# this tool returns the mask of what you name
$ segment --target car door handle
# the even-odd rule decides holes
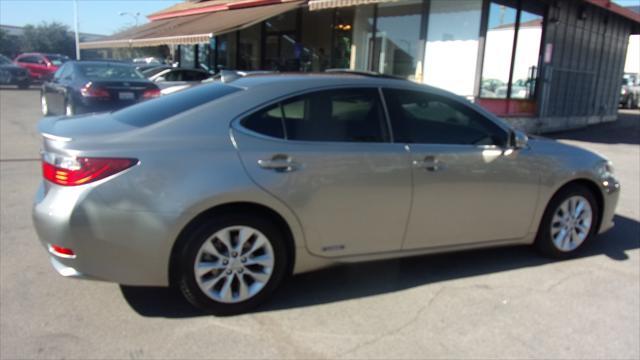
[[[428,171],[433,172],[444,170],[445,168],[444,164],[438,159],[434,156],[427,156],[422,160],[415,160],[413,161],[413,165],[417,167],[423,168]]]
[[[300,167],[299,163],[294,162],[290,156],[286,155],[279,154],[274,156],[270,159],[264,160],[258,160],[258,164],[261,168],[271,170],[278,172],[290,172],[298,170]]]

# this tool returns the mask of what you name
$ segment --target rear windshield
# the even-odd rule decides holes
[[[114,118],[119,121],[135,127],[144,127],[161,121],[188,110],[241,90],[240,88],[234,87],[219,83],[212,83],[198,86],[166,96],[140,103],[136,105],[128,107],[113,113]]]
[[[145,79],[144,76],[131,66],[127,65],[104,63],[106,64],[79,64],[77,65],[83,75],[90,80],[138,80]]]

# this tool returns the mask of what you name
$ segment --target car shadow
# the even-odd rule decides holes
[[[559,140],[571,140],[596,143],[611,144],[631,144],[636,145],[640,144],[640,111],[634,110],[625,110],[619,112],[618,120],[614,122],[604,123],[590,126],[585,128],[546,134],[542,136]]]
[[[470,277],[548,264],[555,261],[540,256],[528,246],[516,246],[436,255],[432,255],[355,264],[338,265],[330,268],[293,276],[278,290],[269,303],[258,308],[253,312],[263,312],[311,306],[383,294],[454,279]],[[185,318],[208,315],[188,304],[178,291],[169,288],[121,286],[121,291],[128,304],[139,314],[146,317]],[[576,258],[604,255],[615,261],[623,261],[628,259],[626,252],[640,248],[640,223],[635,220],[620,216],[615,216],[616,227],[585,245]]]

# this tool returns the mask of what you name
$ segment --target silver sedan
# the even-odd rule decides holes
[[[620,185],[614,176],[611,163],[597,154],[542,138],[528,138],[483,109],[447,92],[402,80],[356,74],[252,75],[226,84],[214,82],[107,114],[46,118],[38,124],[43,138],[43,179],[33,206],[34,225],[56,271],[64,276],[105,280],[127,285],[176,286],[191,303],[218,315],[244,312],[266,300],[287,276],[345,262],[357,262],[506,245],[531,244],[546,255],[562,259],[573,255],[594,236],[611,228]]]

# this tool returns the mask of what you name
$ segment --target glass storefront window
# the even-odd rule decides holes
[[[416,72],[418,61],[418,54],[421,54],[420,30],[423,8],[423,0],[410,0],[402,2],[382,3],[378,5],[376,29],[376,61],[373,65],[373,70],[381,73],[399,76],[410,79],[416,79]]]
[[[198,45],[198,61],[199,67],[207,71],[211,70],[210,57],[211,48],[209,43],[202,43]]]
[[[485,98],[508,98],[508,85],[511,67],[511,63],[516,24],[517,9],[512,7],[492,2],[490,6],[489,19],[484,56],[480,97]]]
[[[373,4],[368,6],[360,6],[356,7],[355,12],[352,37],[350,67],[353,70],[370,70],[369,64],[374,53],[374,13],[375,9]]]
[[[511,88],[511,98],[518,99],[532,99],[535,94],[535,89],[542,36],[543,17],[523,10],[521,13],[520,20],[513,72]]]
[[[294,32],[298,28],[297,24],[298,14],[297,10],[293,10],[276,16],[269,19],[265,21],[265,28],[267,32]]]
[[[298,38],[298,11],[294,10],[276,16],[265,21],[265,30],[266,32],[264,42],[264,69],[268,70],[287,71],[301,71],[301,61],[303,52],[303,48]]]
[[[331,67],[334,68],[347,69],[350,67],[352,43],[352,38],[355,10],[352,6],[345,8],[339,8],[335,10],[335,20],[333,24],[334,28],[332,58]]]
[[[430,5],[426,46],[424,60],[424,83],[447,90],[462,96],[473,96],[474,92],[476,68],[477,64],[480,28],[482,13],[482,0],[432,0]]]
[[[236,65],[236,39],[237,33],[233,32],[227,34],[221,35],[217,37],[217,67],[216,71],[227,69],[234,69]]]
[[[334,10],[311,11],[304,9],[302,16],[302,41],[303,45],[301,57],[301,71],[310,72],[308,71],[321,72],[331,67],[332,51],[333,22]]]
[[[239,54],[237,69],[242,70],[257,70],[260,68],[261,28],[261,24],[257,24],[250,27],[239,31],[238,34],[239,38],[238,49],[238,56]]]
[[[196,60],[195,45],[181,45],[180,48],[180,66],[184,68],[195,68],[196,64]]]

